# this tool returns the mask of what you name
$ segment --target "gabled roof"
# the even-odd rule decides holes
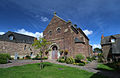
[[[107,44],[111,44],[110,39],[111,38],[116,38],[114,39],[120,38],[120,34],[116,34],[116,35],[107,36],[102,39],[101,40],[101,45]]]
[[[17,33],[9,31],[8,32],[0,36],[0,41],[5,41],[19,43],[26,43],[31,44],[35,41],[34,40],[35,37],[30,36]],[[13,40],[10,40],[9,37],[12,36],[14,37]]]
[[[120,38],[118,38],[117,37],[116,42],[115,44],[112,44],[112,53],[115,54],[120,54]]]
[[[120,34],[116,34],[118,35],[113,35],[104,37],[101,41],[101,45],[111,45],[112,54],[120,54]],[[110,39],[113,38],[115,39],[115,43],[110,42]]]

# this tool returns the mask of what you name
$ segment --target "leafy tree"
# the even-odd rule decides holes
[[[94,49],[93,53],[94,52],[102,53],[102,49],[98,48],[94,48]]]
[[[50,45],[50,41],[49,43],[46,39],[42,38],[39,38],[39,40],[35,39],[33,44],[31,45],[35,47],[35,49],[39,49],[40,51],[39,55],[40,53],[40,59],[41,57],[40,61],[41,59],[40,68],[41,70],[43,67],[43,63],[42,65],[43,61],[43,58],[42,60],[43,55],[46,51],[48,47],[46,46]]]

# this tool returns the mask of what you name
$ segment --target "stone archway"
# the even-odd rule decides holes
[[[58,59],[60,57],[59,50],[59,46],[55,43],[54,43],[48,47],[50,48],[48,49],[52,49],[51,50],[49,53],[49,59]]]

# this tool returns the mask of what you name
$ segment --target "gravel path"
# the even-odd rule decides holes
[[[11,60],[12,63],[4,64],[0,64],[0,68],[6,68],[15,66],[19,66],[27,64],[40,63],[40,60]]]

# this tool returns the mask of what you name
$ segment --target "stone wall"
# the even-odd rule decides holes
[[[108,53],[109,55],[111,45],[104,45],[102,46],[103,54],[104,57],[107,61]]]
[[[88,52],[92,50],[92,49],[89,45],[89,41],[79,30],[79,32],[77,35],[71,28],[71,24],[70,22],[66,22],[60,18],[56,16],[54,16],[51,21],[48,25],[46,29],[45,29],[43,33],[44,37],[44,38],[53,43],[55,43],[59,46],[60,50],[65,50],[67,49],[69,51],[68,56],[70,56],[75,57],[77,54],[82,53],[85,57],[86,55],[86,57],[90,55],[88,54],[92,52]],[[81,39],[82,36],[83,38],[85,43],[75,43],[74,40],[76,37],[80,39]],[[59,34],[57,31],[58,26],[60,29],[61,27],[61,31]],[[52,33],[50,36],[49,31],[52,31]]]
[[[34,46],[33,48],[32,44],[21,43],[17,43],[4,41],[0,41],[0,53],[8,53],[12,56],[14,56],[16,52],[18,55],[18,56],[22,58],[23,57],[27,55],[28,55],[32,54],[30,53],[33,52],[32,57],[34,57],[38,54],[36,53],[39,53],[39,50],[34,49]]]

